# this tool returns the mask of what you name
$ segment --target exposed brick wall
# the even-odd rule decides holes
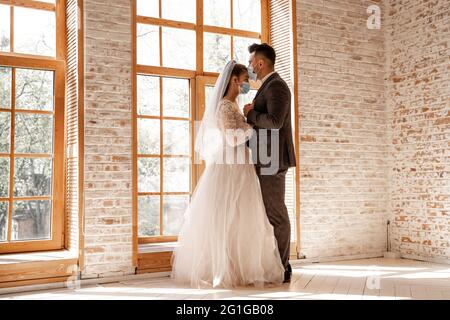
[[[110,276],[134,273],[134,267],[132,261],[132,90],[131,84],[132,76],[132,30],[131,0],[84,0],[85,14],[85,188],[84,269],[81,274],[83,278]]]
[[[308,258],[318,258],[357,255],[380,255],[386,250],[386,222],[388,203],[388,153],[386,127],[387,119],[384,95],[384,39],[382,30],[371,30],[366,27],[367,7],[375,2],[356,0],[297,0],[300,139],[300,151],[301,253]]]
[[[407,255],[428,259],[450,259],[450,253],[450,23],[450,2],[446,0],[425,1],[421,0],[399,1],[389,0],[385,33],[387,50],[387,106],[390,113],[389,128],[391,147],[391,166],[390,175],[392,235],[392,249]]]

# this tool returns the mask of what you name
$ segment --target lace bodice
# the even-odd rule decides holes
[[[221,99],[217,111],[217,117],[218,125],[223,134],[225,139],[228,146],[237,146],[242,144],[246,142],[251,136],[253,131],[251,125],[247,123],[244,116],[241,112],[237,103],[230,101],[226,99]]]

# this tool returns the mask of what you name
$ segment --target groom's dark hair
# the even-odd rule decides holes
[[[275,50],[271,46],[266,43],[259,44],[255,43],[251,45],[248,48],[249,53],[255,53],[255,57],[256,55],[260,55],[262,56],[271,62],[272,66],[274,66],[276,61],[276,55]]]

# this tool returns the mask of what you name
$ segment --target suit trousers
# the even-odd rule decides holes
[[[256,172],[259,179],[264,204],[269,221],[274,228],[274,232],[283,266],[288,270],[290,251],[290,246],[291,230],[289,217],[287,208],[285,204],[285,182],[286,174],[288,169],[280,169],[275,175],[261,175],[261,169],[259,166],[255,166]]]

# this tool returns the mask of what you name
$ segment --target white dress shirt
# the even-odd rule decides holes
[[[273,71],[271,72],[264,77],[261,81],[261,87],[267,79],[272,75],[277,72],[275,71]]]

